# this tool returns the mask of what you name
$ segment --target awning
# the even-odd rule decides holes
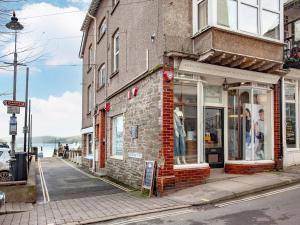
[[[81,129],[81,134],[84,134],[93,133],[93,127],[87,127],[89,128],[85,128]]]
[[[287,75],[284,77],[291,79],[300,80],[300,69],[289,69],[289,71]]]
[[[256,82],[270,84],[276,84],[280,78],[280,76],[278,75],[264,73],[258,72],[239,69],[226,67],[224,66],[213,65],[211,64],[198,62],[190,60],[183,59],[180,64],[179,66],[179,70],[180,72],[184,72],[206,76],[211,76],[229,79],[232,79],[243,82]]]

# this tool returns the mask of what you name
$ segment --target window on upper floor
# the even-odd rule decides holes
[[[90,84],[88,87],[87,93],[88,91],[87,96],[88,94],[87,98],[88,97],[87,105],[88,111],[89,114],[92,110],[92,87]]]
[[[106,25],[106,19],[104,18],[101,22],[98,28],[98,41],[100,40],[105,33],[106,31],[107,26]]]
[[[92,67],[93,61],[93,52],[92,43],[89,47],[88,52],[88,68],[90,69]]]
[[[119,63],[120,47],[120,40],[119,31],[116,31],[113,36],[113,71],[114,73],[118,71],[119,69]]]
[[[98,88],[102,88],[100,87],[105,86],[106,82],[106,68],[105,64],[102,64],[100,68],[99,67],[98,76]]]
[[[278,40],[282,39],[280,29],[283,25],[281,11],[283,4],[281,0],[213,0],[209,1],[205,0],[193,0],[193,8],[194,34],[202,31],[206,26],[220,26],[244,33],[265,37]]]

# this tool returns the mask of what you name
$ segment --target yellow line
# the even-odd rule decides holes
[[[40,175],[40,179],[41,183],[43,196],[44,200],[44,203],[46,203],[46,200],[44,187],[41,171],[41,165],[39,159],[38,161],[38,167]]]

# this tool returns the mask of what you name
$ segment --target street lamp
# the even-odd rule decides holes
[[[15,41],[14,58],[13,65],[14,69],[13,84],[13,99],[15,102],[16,98],[16,91],[17,73],[17,64],[18,66],[17,57],[17,31],[21,30],[24,28],[23,25],[18,22],[18,18],[17,18],[15,13],[13,10],[13,15],[10,22],[6,24],[6,27],[11,30],[14,30],[15,32]],[[12,137],[11,148],[11,157],[14,158],[15,158],[15,146],[16,132],[12,133],[11,132]],[[16,116],[14,112],[11,118],[11,121],[15,121],[16,123]]]

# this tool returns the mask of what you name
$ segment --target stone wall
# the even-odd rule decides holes
[[[160,137],[161,129],[160,123],[161,111],[160,107],[161,95],[160,85],[162,78],[161,72],[155,72],[116,96],[109,100],[111,107],[106,120],[108,134],[107,137],[107,158],[106,165],[107,175],[131,186],[137,188],[141,186],[145,160],[157,160],[161,143]],[[117,159],[112,156],[111,152],[112,134],[111,130],[113,117],[117,116],[123,114],[124,116],[124,126],[123,159]],[[131,130],[133,126],[138,126],[138,137],[134,140],[131,135]],[[139,89],[136,97],[132,96],[132,98],[128,100],[128,91],[131,91],[135,87]]]

